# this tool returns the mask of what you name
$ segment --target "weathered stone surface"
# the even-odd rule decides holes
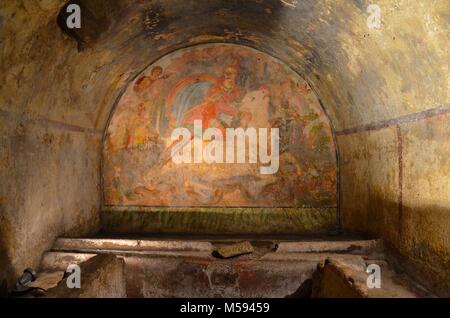
[[[59,252],[47,252],[42,256],[41,268],[42,270],[55,271],[66,271],[69,265],[74,264],[79,264],[88,260],[98,255],[94,253],[81,253]]]
[[[398,284],[398,279],[388,267],[381,267],[381,281],[380,288],[368,288],[367,283],[368,275],[365,271],[365,267],[361,268],[355,267],[352,263],[340,261],[331,257],[318,264],[317,269],[314,273],[312,279],[312,298],[415,298],[425,295],[416,293],[407,285]]]
[[[346,267],[338,262],[328,259],[318,264],[317,268],[312,277],[312,298],[367,298],[367,289],[362,281],[355,280],[350,269],[346,269]]]
[[[354,291],[355,286],[364,291],[363,297],[406,297],[429,296],[409,280],[391,271],[382,254],[367,254],[357,255],[342,251],[339,245],[336,250],[328,249],[327,253],[310,251],[305,254],[293,251],[285,252],[267,250],[263,253],[259,250],[262,246],[255,246],[255,252],[238,258],[224,259],[214,258],[209,251],[197,251],[189,252],[185,250],[175,251],[169,247],[158,250],[136,251],[134,245],[129,245],[129,251],[125,247],[130,240],[117,240],[116,244],[123,246],[123,250],[110,250],[109,246],[97,248],[96,253],[109,255],[113,254],[125,260],[126,297],[295,297],[328,297],[332,295],[349,297],[362,296]],[[52,251],[45,254],[42,266],[46,271],[64,270],[68,264],[82,264],[88,260],[93,261],[96,254],[87,254],[75,251],[71,252]],[[368,274],[365,272],[368,264],[379,264],[382,269],[382,290],[368,290],[364,287]],[[360,241],[360,245],[368,245],[374,241]],[[314,278],[315,294],[311,289],[311,282]],[[226,243],[218,241],[213,244],[219,246]],[[333,242],[321,241],[323,245]],[[88,246],[93,242],[83,242]],[[324,263],[328,258],[333,261]],[[290,242],[295,245],[301,242]],[[322,264],[317,270],[318,264]]]
[[[253,253],[254,249],[251,243],[247,241],[237,243],[220,247],[216,250],[217,255],[220,257],[225,258],[229,258],[243,255]]]
[[[79,289],[75,288],[71,289],[67,287],[66,279],[62,280],[57,287],[49,289],[46,294],[46,297],[53,298],[122,298],[126,296],[125,288],[124,269],[124,261],[113,255],[98,255],[80,264],[81,272],[81,288]]]
[[[137,283],[128,285],[128,296],[133,297],[284,297],[292,293],[307,279],[311,277],[317,263],[315,259],[311,262],[307,258],[302,261],[294,260],[259,260],[249,256],[227,260],[221,260],[206,256],[201,258],[184,258],[162,257],[142,258],[132,257],[126,258],[127,268],[127,281]]]
[[[359,254],[361,253],[366,254],[382,250],[382,242],[379,240],[362,240],[358,241],[356,240],[354,241],[311,241],[289,242],[284,242],[278,243],[276,247],[276,251],[280,253],[294,253],[321,252],[323,253],[332,251],[338,253],[352,253]]]
[[[63,271],[44,271],[38,273],[37,276],[36,280],[32,282],[27,285],[28,287],[33,288],[41,289],[46,291],[57,286],[63,278],[65,272]]]
[[[104,238],[82,239],[58,238],[52,248],[55,251],[74,251],[83,252],[90,251],[94,252],[100,250],[104,251],[106,250],[119,251],[123,250],[130,251],[157,251],[161,250],[168,251],[204,251],[209,252],[213,250],[211,242],[195,241],[158,240],[142,239],[143,240],[122,239],[108,239]]]

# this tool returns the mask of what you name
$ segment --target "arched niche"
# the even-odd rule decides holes
[[[132,81],[118,102],[111,117],[104,139],[102,172],[104,197],[104,206],[120,208],[138,207],[143,209],[155,207],[166,208],[200,208],[223,209],[228,208],[337,209],[337,178],[336,147],[329,121],[311,87],[296,73],[280,61],[266,54],[246,46],[216,43],[194,46],[176,51],[163,57],[149,66]],[[226,128],[255,128],[259,138],[260,128],[267,129],[269,146],[271,130],[277,127],[279,134],[279,154],[278,169],[273,174],[261,174],[262,163],[259,156],[256,163],[249,163],[250,143],[246,142],[246,163],[175,163],[171,151],[175,141],[171,138],[174,129],[184,127],[193,133],[194,120],[202,120],[203,129],[215,127],[224,133],[224,144],[226,144]],[[212,141],[203,138],[203,147]],[[224,145],[224,162],[227,149]]]

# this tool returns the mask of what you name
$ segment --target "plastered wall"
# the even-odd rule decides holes
[[[340,149],[341,195],[342,227],[347,230],[384,238],[388,249],[397,257],[396,264],[407,271],[422,284],[443,295],[448,295],[449,290],[450,228],[449,206],[450,200],[450,137],[450,116],[447,111],[438,113],[411,117],[387,127],[340,135],[338,141]]]

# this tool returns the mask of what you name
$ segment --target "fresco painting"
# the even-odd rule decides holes
[[[336,207],[336,153],[330,126],[317,98],[310,86],[299,76],[282,63],[266,54],[244,46],[225,44],[207,44],[188,48],[169,54],[152,64],[133,81],[118,102],[106,133],[103,152],[104,205],[117,206],[204,207]],[[171,134],[174,129],[180,127],[192,128],[196,120],[201,120],[204,129],[213,127],[225,132],[226,128],[279,128],[279,168],[275,174],[260,174],[259,164],[241,163],[185,163],[177,164],[170,160],[170,150],[173,145]]]

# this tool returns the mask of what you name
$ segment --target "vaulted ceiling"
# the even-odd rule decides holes
[[[155,1],[133,0],[120,1],[78,0],[83,10],[82,29],[69,35],[57,26],[57,17],[65,2],[61,0],[44,0],[36,2],[22,0],[3,3],[0,9],[0,31],[2,56],[0,69],[9,71],[0,73],[0,108],[11,110],[9,105],[14,105],[14,111],[66,123],[101,132],[105,127],[110,112],[116,100],[131,79],[154,60],[176,49],[207,42],[230,42],[251,46],[281,59],[307,80],[318,94],[337,132],[422,111],[447,106],[449,102],[448,28],[450,5],[449,1],[378,0],[377,4],[381,10],[381,28],[370,28],[367,22],[369,1],[361,0],[299,0],[229,0],[175,0]]]

